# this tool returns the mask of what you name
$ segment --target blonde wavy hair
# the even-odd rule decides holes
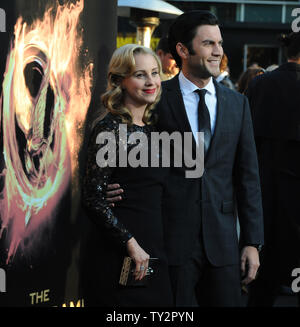
[[[162,72],[162,69],[159,57],[149,48],[135,44],[127,44],[115,50],[110,61],[108,69],[108,80],[106,92],[101,97],[102,103],[107,110],[113,114],[121,117],[123,123],[130,125],[132,124],[132,115],[129,109],[126,108],[123,101],[124,97],[124,91],[121,86],[122,80],[130,76],[134,73],[136,64],[135,63],[135,55],[140,54],[149,54],[153,56],[157,62],[160,76]],[[147,105],[143,117],[143,122],[147,125],[153,123],[153,110],[160,99],[161,89],[155,100],[155,102]]]

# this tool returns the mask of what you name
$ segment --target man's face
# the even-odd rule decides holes
[[[192,42],[193,55],[189,51],[187,57],[182,57],[182,68],[188,73],[202,79],[206,79],[212,76],[216,76],[220,74],[219,68],[221,59],[223,55],[222,41],[223,41],[219,27],[216,25],[202,25],[197,28],[196,34]]]
[[[170,76],[174,76],[179,73],[179,69],[171,53],[167,53],[160,49],[160,50],[157,51],[157,53],[161,61],[163,73]]]

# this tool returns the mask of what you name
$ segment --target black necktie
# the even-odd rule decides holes
[[[211,136],[212,138],[211,132],[210,115],[207,107],[205,101],[205,93],[208,91],[204,89],[199,89],[194,91],[199,94],[198,115],[198,132],[204,132],[204,154],[206,155],[207,152],[211,141]]]

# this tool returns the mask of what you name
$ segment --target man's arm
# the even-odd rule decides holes
[[[248,101],[244,96],[244,107],[243,120],[237,152],[235,166],[235,181],[239,220],[241,229],[241,241],[242,245],[241,258],[241,271],[243,275],[247,274],[243,280],[243,284],[247,284],[255,278],[259,265],[259,257],[257,248],[251,244],[262,245],[264,241],[263,232],[263,219],[261,194],[258,165],[251,116]]]
[[[123,199],[121,195],[122,193],[123,195],[124,191],[120,186],[119,184],[108,184],[107,187],[106,197],[106,201],[108,202],[110,207],[114,207],[116,202],[118,202],[122,200]]]

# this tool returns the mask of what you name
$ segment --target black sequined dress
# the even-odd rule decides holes
[[[84,287],[84,297],[87,305],[111,306],[171,306],[171,288],[169,279],[167,259],[164,248],[162,212],[162,199],[164,187],[168,172],[168,168],[156,167],[149,167],[151,160],[151,133],[155,131],[153,126],[121,125],[120,118],[108,113],[104,119],[97,124],[92,133],[88,148],[86,173],[83,184],[83,204],[93,222],[88,239],[91,260],[85,260]],[[154,274],[146,287],[123,287],[118,285],[123,259],[127,255],[126,242],[133,236],[141,246],[151,257],[160,258]],[[114,208],[110,208],[105,198],[107,184],[118,183],[124,190],[123,200],[117,203]],[[148,160],[144,160],[144,166],[132,167],[138,163],[134,161],[140,159],[138,153],[145,159],[148,151]],[[124,153],[127,153],[126,162],[127,167],[124,167]],[[154,154],[160,157],[160,151],[155,148]],[[102,144],[101,136],[107,139],[106,143]],[[138,145],[136,139],[141,140]]]

